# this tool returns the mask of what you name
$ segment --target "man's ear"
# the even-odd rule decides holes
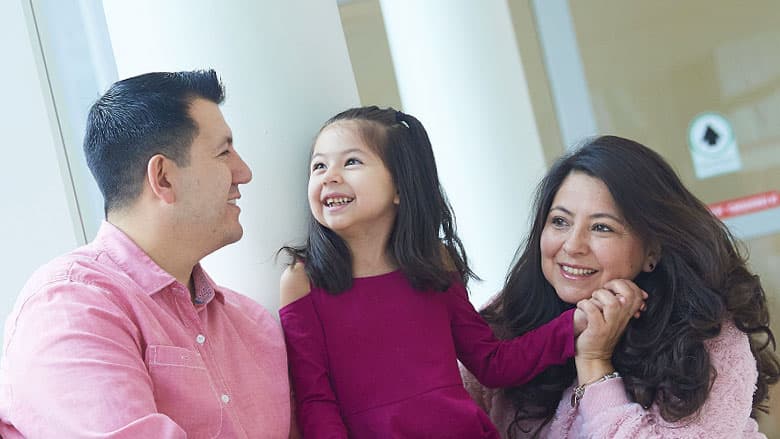
[[[176,164],[171,160],[161,154],[157,154],[150,158],[147,164],[147,169],[146,178],[150,188],[155,197],[168,204],[172,204],[176,199],[174,188],[171,182],[177,169]]]

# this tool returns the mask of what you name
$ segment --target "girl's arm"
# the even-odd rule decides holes
[[[302,264],[299,263],[286,269],[280,280],[281,299],[280,320],[284,331],[287,344],[287,351],[296,405],[296,416],[304,438],[347,438],[347,431],[340,414],[339,405],[329,381],[329,373],[324,336],[319,318],[310,295],[310,286]]]
[[[483,384],[489,387],[504,387],[521,385],[528,382],[549,366],[563,363],[575,354],[574,339],[573,316],[574,310],[570,310],[548,323],[512,340],[498,341],[489,326],[469,302],[466,290],[460,282],[454,282],[447,293],[450,307],[452,332],[458,357],[465,367]]]
[[[736,328],[731,321],[723,324],[720,336],[706,342],[711,362],[716,374],[710,393],[700,411],[687,419],[672,423],[664,421],[654,406],[648,411],[638,404],[629,401],[621,379],[612,379],[587,387],[577,409],[571,408],[569,403],[570,391],[565,394],[557,417],[561,419],[570,418],[566,412],[579,410],[579,415],[583,420],[580,432],[575,432],[577,437],[600,438],[606,437],[621,438],[643,438],[647,437],[662,438],[765,438],[758,430],[756,422],[750,416],[757,375],[755,361],[750,349],[747,336]]]

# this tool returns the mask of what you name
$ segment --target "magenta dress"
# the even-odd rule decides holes
[[[446,292],[420,291],[413,289],[400,270],[381,275],[354,279],[353,288],[336,296],[318,289],[279,310],[286,338],[299,425],[305,438],[444,438],[455,439],[500,438],[499,434],[483,410],[476,405],[464,388],[456,359],[460,361],[487,387],[517,386],[527,382],[550,365],[561,364],[574,355],[573,310],[568,311],[546,325],[513,340],[499,341],[473,307],[462,284],[455,281]]]

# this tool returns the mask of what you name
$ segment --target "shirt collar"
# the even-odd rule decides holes
[[[121,230],[107,221],[103,221],[93,243],[102,250],[124,271],[126,275],[148,294],[152,295],[163,290],[177,281],[172,275],[160,267],[129,237]],[[223,294],[220,289],[206,273],[198,262],[193,268],[193,281],[196,293],[195,295],[196,305],[207,304],[212,298],[217,297],[222,303],[224,299]]]
[[[224,298],[218,287],[202,268],[199,262],[193,269],[192,275],[195,292],[194,298],[194,302],[196,306],[208,304],[215,296],[219,301],[224,303]]]

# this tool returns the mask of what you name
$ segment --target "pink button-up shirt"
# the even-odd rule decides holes
[[[104,222],[94,242],[55,260],[38,270],[24,287],[5,326],[4,356],[0,362],[0,417],[18,431],[4,425],[0,430],[4,438],[24,437],[29,438],[287,438],[290,427],[290,397],[284,340],[279,324],[265,309],[250,299],[214,284],[198,264],[192,273],[197,294],[194,305],[188,289],[151,260],[135,243],[113,225]]]

